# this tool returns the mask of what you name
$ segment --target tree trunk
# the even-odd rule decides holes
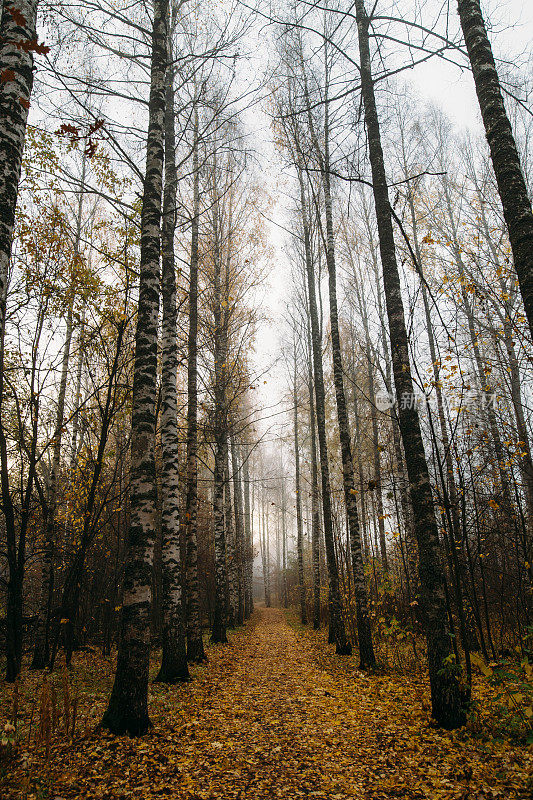
[[[346,400],[338,315],[336,276],[336,266],[330,176],[329,135],[329,104],[325,103],[325,123],[324,138],[325,142],[324,159],[320,159],[325,206],[326,228],[326,258],[328,273],[330,323],[334,381],[339,435],[341,450],[344,496],[348,524],[357,612],[357,624],[360,664],[360,669],[373,668],[376,663],[373,647],[368,605],[368,595],[364,567],[361,537],[355,486],[353,460],[351,446],[351,435]],[[383,567],[387,570],[386,549],[384,543],[385,536],[383,528]]]
[[[157,343],[160,279],[160,237],[164,141],[165,81],[168,58],[168,0],[155,0],[152,37],[151,78],[146,164],[141,221],[141,242],[140,275],[133,390],[130,493],[131,507],[125,561],[123,604],[117,669],[109,704],[101,725],[116,734],[143,735],[151,725],[148,713],[148,698],[152,561],[155,533],[155,475],[154,448],[156,413]]]
[[[512,250],[514,262],[530,331],[533,339],[533,213],[512,129],[505,107],[501,92],[499,79],[484,21],[479,0],[458,0],[458,11],[473,74],[476,91],[487,138]]]
[[[427,642],[433,716],[441,726],[452,729],[464,724],[465,716],[456,668],[451,662],[452,651],[446,618],[445,582],[428,468],[423,443],[417,409],[410,399],[414,397],[410,367],[408,341],[396,254],[391,214],[371,67],[369,40],[369,20],[362,0],[356,0],[356,10],[360,56],[361,84],[371,166],[374,198],[378,230],[395,387],[401,433],[410,485],[415,531],[418,543],[422,606],[421,611]]]
[[[314,273],[312,261],[309,228],[307,217],[305,192],[300,168],[298,168],[302,222],[304,237],[308,298],[311,323],[311,336],[314,371],[314,382],[322,491],[322,500],[325,546],[329,581],[331,625],[338,654],[350,654],[352,649],[351,645],[347,638],[342,611],[342,602],[339,583],[338,568],[336,560],[332,517],[329,463],[327,448],[325,406],[325,393],[319,325]]]
[[[282,476],[281,493],[281,530],[282,552],[282,601],[284,609],[289,607],[288,597],[287,570],[287,543],[286,504],[286,490],[285,475]]]
[[[215,643],[227,643],[226,629],[227,623],[226,603],[227,581],[226,547],[225,532],[224,498],[225,486],[228,493],[230,489],[229,480],[226,487],[225,475],[228,456],[227,441],[224,428],[220,426],[215,433],[214,493],[213,498],[214,533],[215,579],[215,597],[214,614],[210,640]]]
[[[228,446],[226,392],[227,362],[227,336],[222,304],[221,269],[221,243],[220,239],[218,197],[214,186],[213,218],[214,304],[213,308],[214,322],[214,362],[215,376],[214,399],[214,439],[215,443],[213,508],[214,522],[215,578],[215,601],[214,616],[211,634],[211,640],[216,643],[227,643],[226,626],[226,601],[227,577],[224,508],[224,495],[225,471],[228,458]],[[217,175],[215,167],[212,175]]]
[[[366,506],[365,495],[365,486],[362,457],[361,458],[362,444],[362,438],[360,429],[359,410],[359,403],[357,395],[358,389],[354,380],[353,393],[353,405],[354,427],[355,431],[354,438],[354,445],[357,456],[357,463],[359,483],[363,544],[364,548],[364,555],[368,561],[370,557],[370,548],[368,539]]]
[[[7,626],[6,637],[7,659],[7,680],[14,681],[20,672],[22,652],[22,590],[24,571],[24,561],[17,557],[16,544],[15,519],[9,484],[9,463],[5,433],[2,422],[4,358],[6,313],[9,272],[17,200],[29,105],[33,84],[33,51],[20,46],[36,39],[37,0],[4,0],[1,12],[0,27],[0,73],[3,79],[0,83],[0,449],[2,504],[8,542],[8,559],[10,572],[7,590]],[[19,555],[22,542],[19,531]]]
[[[244,530],[245,552],[245,618],[248,618],[253,612],[253,509],[253,493],[252,496],[252,506],[250,502],[250,480],[248,459],[249,455],[241,446],[241,457],[243,484],[244,506]]]
[[[0,83],[0,337],[2,350],[6,316],[7,289],[16,207],[28,113],[33,83],[34,58],[32,49],[22,46],[36,39],[37,0],[4,0],[1,12],[0,27],[0,73],[3,77]]]
[[[171,65],[167,72],[165,111],[165,182],[163,198],[162,241],[162,276],[161,287],[163,311],[162,325],[161,410],[161,483],[162,505],[161,517],[162,541],[162,662],[156,680],[160,682],[169,683],[188,680],[190,676],[187,664],[186,643],[183,614],[180,531],[180,487],[177,385],[177,321],[174,243],[176,214],[177,177],[175,151],[174,84],[174,69]]]
[[[239,603],[238,592],[238,569],[236,551],[236,545],[235,528],[231,495],[231,490],[229,464],[225,463],[225,485],[224,487],[226,546],[227,582],[227,626],[230,628],[235,628],[237,624]]]
[[[373,451],[374,479],[372,490],[375,495],[377,515],[377,522],[379,537],[379,548],[382,567],[385,574],[389,571],[386,544],[384,517],[381,459],[377,413],[374,374],[374,366],[366,317],[366,309],[363,318],[365,325],[367,363],[368,371],[368,392],[371,420]]]
[[[234,511],[235,519],[235,533],[237,564],[237,578],[238,602],[237,625],[243,625],[245,617],[245,561],[246,547],[244,527],[244,515],[242,491],[242,485],[236,445],[233,434],[230,440],[231,466],[233,481]]]
[[[265,508],[264,487],[261,487],[261,510],[262,532],[261,536],[262,546],[262,560],[264,585],[265,607],[271,607],[270,576],[269,542],[268,529],[266,519]]]
[[[201,625],[198,568],[197,528],[198,520],[198,385],[197,354],[198,306],[199,222],[199,194],[198,113],[195,109],[194,124],[193,177],[193,212],[191,230],[191,246],[189,292],[189,313],[187,379],[187,483],[185,517],[186,549],[186,567],[185,571],[186,587],[186,595],[187,657],[190,662],[200,663],[206,661]]]
[[[294,362],[293,385],[293,395],[294,443],[295,465],[296,520],[297,526],[297,556],[298,578],[298,590],[300,606],[300,618],[303,625],[307,624],[307,617],[304,575],[303,530],[301,492],[299,439],[298,422],[298,403],[297,380],[297,355],[296,342],[294,342]]]
[[[320,521],[317,453],[316,432],[316,420],[313,383],[312,348],[310,321],[308,327],[308,353],[309,357],[308,372],[309,414],[311,463],[311,542],[313,589],[313,627],[316,631],[320,628],[321,620],[320,595]]]

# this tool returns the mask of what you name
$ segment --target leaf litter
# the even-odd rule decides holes
[[[209,647],[209,663],[193,668],[193,682],[167,687],[157,683],[150,686],[150,711],[154,728],[143,738],[116,737],[93,728],[105,708],[112,676],[112,663],[89,653],[80,663],[80,681],[93,681],[80,695],[80,726],[72,741],[65,737],[52,740],[48,759],[44,747],[21,753],[14,760],[4,781],[3,800],[99,798],[106,800],[153,800],[160,798],[191,800],[267,800],[278,798],[329,800],[356,798],[363,800],[464,800],[532,797],[533,748],[487,737],[477,737],[467,729],[449,733],[432,726],[428,711],[428,686],[423,677],[363,673],[357,669],[357,656],[337,657],[322,634],[289,625],[281,609],[259,608],[246,627],[233,633],[230,644]],[[30,684],[21,693],[21,726],[28,719]]]

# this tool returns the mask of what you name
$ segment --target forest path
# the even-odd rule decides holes
[[[334,699],[331,677],[315,664],[307,648],[302,646],[295,632],[287,623],[283,612],[276,608],[259,608],[256,612],[258,618],[249,635],[238,643],[232,670],[206,706],[204,719],[208,726],[213,718],[216,724],[211,729],[214,740],[196,779],[199,787],[206,781],[214,798],[297,798],[312,797],[321,800],[364,796],[353,774],[353,758],[362,758],[361,743],[347,724],[345,704]],[[201,728],[202,720],[195,722]]]
[[[393,675],[366,675],[357,670],[357,657],[337,657],[322,634],[290,627],[282,610],[259,607],[246,627],[230,633],[230,644],[208,647],[209,663],[192,668],[194,677],[189,684],[172,686],[150,685],[150,710],[154,728],[143,738],[114,737],[91,726],[76,740],[53,743],[49,763],[42,757],[31,768],[40,790],[26,794],[20,791],[22,776],[18,775],[18,787],[6,797],[59,800],[86,798],[153,800],[157,798],[199,800],[262,800],[310,798],[317,800],[391,800],[435,800],[532,797],[525,787],[528,774],[532,775],[533,754],[526,748],[486,739],[475,739],[469,731],[451,733],[433,728],[428,721],[427,688],[423,679]],[[92,694],[93,718],[98,719],[104,709],[112,679],[112,662],[100,662],[97,697]],[[99,665],[88,663],[84,669],[93,676]]]

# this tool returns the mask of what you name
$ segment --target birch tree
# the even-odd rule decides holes
[[[108,707],[102,721],[102,726],[117,734],[128,732],[132,736],[142,735],[151,725],[148,713],[148,679],[150,648],[151,574],[154,541],[155,485],[154,446],[160,266],[160,235],[164,149],[165,79],[168,66],[168,0],[156,0],[153,17],[149,114],[141,226],[141,259],[134,373],[131,458],[131,517],[128,533],[120,640],[116,675]]]
[[[164,182],[161,241],[162,261],[161,290],[163,310],[162,324],[161,407],[162,491],[161,532],[162,540],[162,603],[163,615],[162,646],[162,661],[157,680],[167,683],[190,679],[187,661],[182,595],[181,553],[180,532],[181,526],[180,503],[180,481],[177,384],[177,309],[174,243],[176,220],[177,185],[174,105],[174,68],[170,64],[167,70],[164,125]],[[168,51],[172,54],[173,19],[169,36]]]

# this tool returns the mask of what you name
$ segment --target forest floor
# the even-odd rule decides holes
[[[424,679],[383,673],[367,675],[358,670],[356,657],[336,657],[322,635],[290,624],[282,610],[259,608],[245,627],[231,634],[231,644],[209,648],[209,663],[193,668],[193,679],[189,684],[167,687],[152,683],[150,702],[153,730],[136,741],[94,730],[104,709],[112,679],[112,663],[90,653],[80,656],[80,696],[75,736],[50,735],[48,759],[43,745],[24,747],[31,695],[38,691],[31,675],[19,690],[19,713],[22,740],[10,763],[2,764],[1,800],[70,800],[88,798],[151,800],[155,798],[181,799],[260,800],[311,798],[318,800],[391,800],[502,798],[533,798],[533,747],[492,737],[468,728],[453,733],[436,729],[429,720],[427,687]],[[7,719],[7,691],[0,711]],[[58,682],[57,705],[63,703]],[[33,701],[37,719],[39,699]]]

